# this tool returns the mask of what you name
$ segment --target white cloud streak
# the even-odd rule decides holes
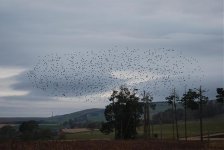
[[[0,84],[1,82],[0,89],[1,87],[0,93],[0,97],[9,96],[23,96],[28,94],[30,92],[28,91],[18,90],[14,90],[11,86],[19,82],[15,79],[13,77],[18,75],[26,70],[27,69],[19,68],[0,68]]]

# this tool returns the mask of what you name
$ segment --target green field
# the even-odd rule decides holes
[[[204,118],[203,125],[203,130],[204,134],[209,134],[221,132],[224,132],[224,115],[220,115],[213,118],[205,119]],[[187,124],[187,136],[189,137],[196,136],[200,135],[200,131],[199,120],[195,120],[193,121],[188,121]],[[172,124],[163,124],[162,127],[162,137],[165,138],[172,138],[173,135]],[[179,131],[179,135],[180,137],[184,137],[185,135],[184,125],[184,121],[179,121],[178,123]],[[152,128],[154,129],[153,133],[158,134],[159,138],[161,135],[161,127],[160,125],[156,125]],[[175,134],[176,136],[176,133]]]
[[[99,131],[89,131],[91,132],[86,132],[72,133],[73,134],[69,133],[65,134],[64,137],[67,140],[82,140],[97,139],[101,139],[103,140],[112,139],[114,138],[114,134],[112,133],[108,135],[106,135],[102,133]]]
[[[221,132],[224,132],[224,115],[221,115],[211,118],[204,119],[203,125],[204,133],[205,135],[209,133],[209,134]],[[75,139],[86,139],[84,140],[91,139],[113,139],[114,137],[114,133],[108,134],[110,135],[105,135],[99,131],[93,131],[91,132],[83,132],[71,134],[65,134],[64,137],[66,139],[70,139],[68,140]],[[163,124],[162,126],[160,125],[154,125],[153,128],[153,132],[154,136],[156,133],[157,137],[157,138],[161,138],[161,126],[162,128],[162,138],[165,139],[172,139],[173,134],[172,129],[172,124]],[[192,121],[188,121],[187,124],[187,136],[189,137],[196,136],[200,135],[199,120],[196,120]],[[184,123],[183,121],[179,121],[178,123],[179,131],[179,135],[180,137],[184,137]],[[139,127],[138,130],[138,137],[142,137],[143,135],[143,127]]]

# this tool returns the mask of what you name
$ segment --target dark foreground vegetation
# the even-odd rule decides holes
[[[29,142],[15,141],[10,141],[2,143],[0,143],[0,149],[3,150],[89,150],[87,149],[96,150],[127,150],[125,149],[132,150],[172,150],[180,150],[178,149],[185,150],[194,150],[215,149],[220,150],[222,149],[224,145],[223,146],[221,142],[213,142],[209,144],[210,143],[203,142],[203,143],[196,141],[178,141],[180,142],[172,141],[160,141],[138,140],[111,140],[113,141],[107,140],[86,140],[82,141],[35,141]]]

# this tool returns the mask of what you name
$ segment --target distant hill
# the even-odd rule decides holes
[[[162,102],[154,102],[152,103],[157,105],[156,106],[155,110],[151,110],[151,115],[153,115],[157,113],[162,112],[168,109],[171,109],[173,107],[166,102],[164,101]],[[175,104],[177,105],[177,108],[183,108],[183,106],[179,103]]]
[[[62,115],[46,118],[46,120],[45,121],[49,123],[62,123],[66,121],[73,120],[74,122],[74,119],[77,123],[90,122],[100,122],[105,121],[104,113],[104,109],[94,108],[92,109],[88,109],[72,113],[68,114]],[[164,111],[167,109],[171,108],[172,107],[168,105],[167,102],[153,102],[156,104],[156,108],[155,110],[151,110],[151,115],[152,115],[159,112]],[[178,108],[182,108],[182,107],[179,103],[177,106]]]
[[[104,109],[94,108],[90,109],[88,109],[72,113],[63,115],[60,115],[52,117],[45,118],[43,117],[0,117],[0,124],[9,123],[15,124],[19,124],[25,121],[34,120],[40,123],[55,123],[59,124],[64,122],[67,121],[72,120],[76,120],[76,122],[95,122],[99,121],[100,122],[105,120],[104,115]]]
[[[96,108],[91,108],[93,109],[88,109],[72,113],[63,115],[53,116],[55,117],[50,117],[45,119],[45,122],[52,123],[62,123],[66,121],[72,120],[78,122],[78,123],[83,122],[100,122],[105,120],[104,113],[104,109]]]
[[[19,124],[24,121],[33,120],[40,122],[38,123],[49,124],[62,124],[67,121],[71,120],[74,122],[78,123],[95,122],[100,122],[105,121],[104,113],[104,109],[102,108],[91,108],[93,109],[88,109],[76,112],[70,113],[71,114],[60,115],[52,117],[45,118],[25,117],[10,117],[12,118],[6,117],[0,117],[0,124],[8,123],[15,124]],[[159,112],[162,112],[168,109],[171,109],[171,106],[166,102],[152,102],[157,105],[156,106],[155,110],[150,110],[150,114],[153,115]],[[184,107],[180,104],[177,104],[177,108],[182,108]],[[214,102],[215,104],[215,101],[211,101],[209,102]],[[213,105],[208,105],[211,106]]]
[[[76,112],[70,113],[71,114],[60,115],[52,117],[45,118],[25,117],[16,117],[10,118],[4,117],[0,118],[0,123],[20,123],[24,121],[33,120],[37,121],[41,123],[55,123],[60,124],[66,122],[64,121],[74,120],[78,123],[91,122],[100,122],[105,121],[104,113],[104,109],[98,108],[91,108],[93,109],[88,109]],[[151,110],[151,115],[152,115],[159,112],[164,111],[167,109],[172,108],[165,102],[153,102],[156,104],[156,108],[155,110]],[[182,107],[179,103],[177,107],[180,108]]]

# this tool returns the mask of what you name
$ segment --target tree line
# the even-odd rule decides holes
[[[150,94],[143,93],[143,97],[141,99],[137,94],[137,89],[131,90],[124,86],[120,86],[120,91],[114,91],[109,99],[111,103],[106,106],[104,114],[105,114],[106,122],[102,123],[101,132],[108,134],[114,132],[115,134],[115,139],[132,139],[136,138],[137,134],[136,128],[141,125],[141,120],[143,120],[144,130],[144,137],[149,139],[152,135],[151,133],[151,126],[153,122],[150,118],[150,110],[155,109],[155,107],[152,102],[153,98]],[[213,104],[204,94],[206,92],[201,86],[197,89],[190,89],[186,90],[184,94],[180,98],[177,94],[175,88],[170,95],[165,98],[167,103],[171,105],[171,109],[164,112],[161,112],[154,116],[154,121],[158,123],[172,122],[173,130],[173,139],[179,140],[179,135],[178,120],[184,119],[185,129],[185,138],[187,141],[187,116],[188,112],[193,113],[200,121],[200,137],[203,142],[203,118],[207,116],[211,116],[223,111],[222,107],[224,103],[224,92],[223,88],[217,88],[217,98],[216,100],[217,104]],[[184,110],[177,109],[177,102],[183,105]],[[164,120],[168,118],[170,120]]]
[[[16,127],[8,125],[4,126],[5,127],[0,128],[0,140],[11,140],[15,139],[28,140],[49,140],[54,138],[55,134],[52,129],[46,128],[41,128],[38,123],[37,121],[29,120],[31,121],[26,121],[21,123],[18,128],[18,130]]]
[[[173,127],[173,139],[179,140],[178,120],[184,120],[185,128],[185,138],[187,141],[187,119],[200,119],[200,132],[202,142],[203,140],[203,118],[210,117],[224,112],[224,92],[223,88],[217,88],[216,102],[208,100],[208,97],[204,96],[205,91],[201,87],[198,89],[188,89],[181,97],[176,94],[175,88],[170,95],[166,97],[166,102],[170,105],[170,109],[158,113],[150,117],[152,110],[156,108],[155,104],[153,102],[153,98],[151,94],[145,92],[141,95],[138,95],[138,90],[136,89],[131,90],[124,86],[121,86],[119,91],[114,91],[109,99],[110,104],[106,106],[104,114],[105,116],[106,122],[101,123],[97,122],[88,122],[84,124],[86,128],[92,129],[99,128],[102,133],[108,134],[114,132],[115,134],[115,139],[135,139],[138,135],[137,131],[137,127],[143,126],[144,130],[144,138],[149,138],[153,137],[152,128],[154,124],[172,123]],[[8,125],[0,128],[0,140],[11,139],[36,140],[49,139],[53,139],[57,133],[50,129],[46,128],[41,128],[37,121],[26,121],[21,123],[17,130],[14,126],[10,126]],[[77,124],[69,123],[74,127],[83,127],[83,124]],[[177,108],[178,103],[182,104],[183,109]]]

